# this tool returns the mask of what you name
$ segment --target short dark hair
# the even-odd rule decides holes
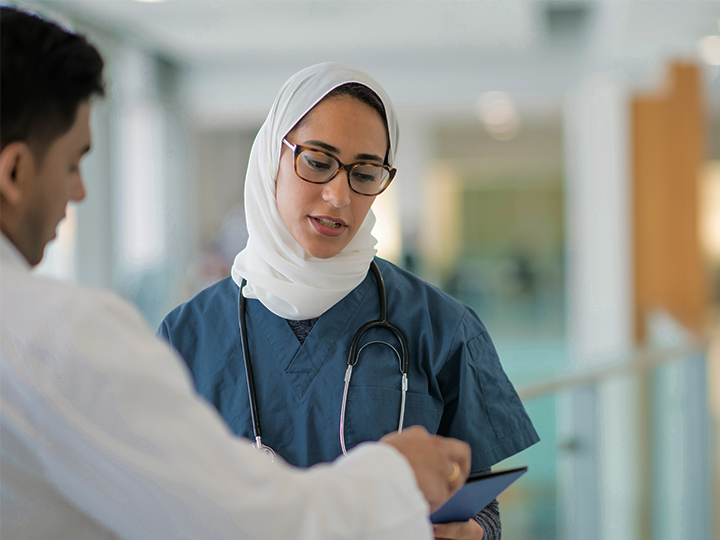
[[[31,147],[37,158],[41,159],[52,142],[71,128],[75,120],[79,105],[94,95],[104,95],[102,72],[104,63],[97,49],[83,36],[72,33],[51,22],[11,7],[3,6],[0,11],[0,150],[15,141],[24,141]]]

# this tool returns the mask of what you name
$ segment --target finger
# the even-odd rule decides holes
[[[462,486],[465,482],[469,473],[470,465],[470,451],[469,447],[466,443],[452,439],[445,439],[444,442],[446,455],[450,461],[446,478],[450,491],[453,493]]]
[[[447,446],[448,457],[454,462],[458,463],[461,469],[461,477],[466,478],[470,470],[471,459],[470,448],[467,443],[454,439],[444,439]]]
[[[448,455],[456,455],[457,451],[453,445],[448,445],[443,438],[429,435],[423,427],[407,428],[401,433],[396,433],[383,437],[382,442],[393,446],[404,455],[413,469],[418,486],[428,502],[432,511],[440,507],[450,496],[453,488],[457,488],[463,481],[459,479],[451,486],[446,479],[453,471],[453,461]]]

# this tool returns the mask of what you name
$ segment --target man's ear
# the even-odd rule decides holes
[[[27,190],[28,184],[32,182],[32,178],[35,173],[35,163],[33,155],[27,144],[23,142],[17,141],[9,144],[0,151],[0,194],[5,202],[13,206],[19,204]]]

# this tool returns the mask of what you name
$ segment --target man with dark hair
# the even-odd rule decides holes
[[[13,182],[4,190],[1,209],[3,230],[25,257],[31,265],[39,264],[46,243],[52,238],[70,200],[79,201],[85,196],[78,166],[81,158],[89,149],[90,135],[87,121],[90,108],[88,101],[92,95],[103,95],[103,61],[96,49],[88,43],[84,37],[66,32],[57,26],[9,8],[2,8],[2,51],[0,100],[1,104],[0,129],[1,148],[11,156],[13,167],[22,167],[16,173],[24,173],[28,165],[39,165],[39,181],[48,183],[42,189],[34,190],[32,198],[25,197],[18,205],[5,202],[15,202],[20,195],[20,182]],[[67,144],[77,143],[73,148],[58,145],[53,152],[49,152],[52,142],[65,134]],[[48,190],[56,190],[58,197],[49,197]],[[64,168],[57,160],[70,160]],[[50,178],[56,171],[60,173],[57,178]],[[47,208],[40,207],[49,203]]]
[[[103,93],[101,56],[85,39],[39,18],[10,8],[0,8],[1,75],[0,234],[0,534],[4,540],[19,538],[46,539],[132,538],[403,539],[431,537],[427,511],[439,507],[463,482],[469,468],[469,450],[463,442],[431,436],[419,427],[385,437],[381,444],[362,445],[337,462],[302,472],[269,460],[230,435],[214,409],[197,399],[182,364],[146,327],[137,311],[115,295],[33,276],[29,269],[38,263],[70,201],[80,201],[86,196],[78,163],[92,145],[89,126],[90,98]]]

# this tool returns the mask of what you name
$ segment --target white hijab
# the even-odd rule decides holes
[[[245,210],[249,239],[246,247],[236,256],[232,270],[232,279],[240,286],[243,278],[248,281],[242,292],[246,298],[258,298],[264,306],[277,315],[287,319],[300,320],[318,317],[347,295],[363,281],[376,251],[375,246],[377,241],[371,233],[376,220],[371,209],[352,240],[340,253],[326,260],[309,256],[293,237],[280,217],[276,203],[275,188],[283,139],[308,112],[333,89],[347,83],[360,83],[374,91],[381,99],[385,107],[389,134],[388,164],[392,165],[397,144],[399,131],[393,105],[383,88],[368,74],[350,66],[338,63],[322,63],[304,69],[292,76],[281,88],[264,123],[255,140],[251,151],[245,185]]]

